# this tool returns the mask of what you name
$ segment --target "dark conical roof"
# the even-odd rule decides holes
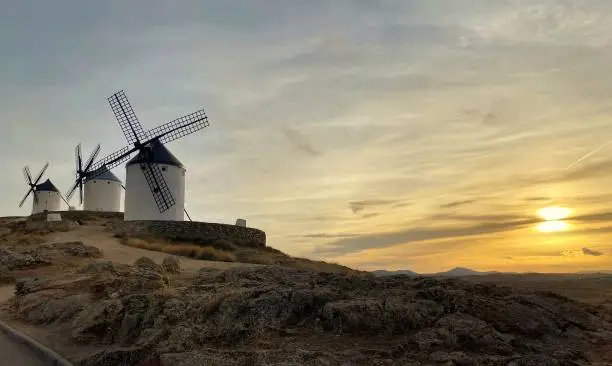
[[[107,168],[103,167],[103,171],[98,175],[96,175],[93,179],[99,180],[103,180],[117,182],[121,183],[121,180],[109,170]],[[86,177],[86,181],[90,179],[90,177]]]
[[[36,185],[36,190],[39,191],[60,192],[48,178],[46,181],[40,184]]]
[[[156,139],[146,146],[151,150],[149,150],[153,157],[147,161],[158,164],[163,164],[175,166],[180,168],[184,168],[183,164],[160,142]],[[126,166],[147,162],[143,153],[139,152],[134,158],[127,162]]]

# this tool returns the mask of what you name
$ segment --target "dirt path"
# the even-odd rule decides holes
[[[23,344],[16,343],[4,334],[0,332],[0,353],[2,359],[0,362],[2,365],[29,366],[43,366],[47,364],[39,359],[35,353]]]
[[[1,356],[0,365],[30,365],[34,366],[41,365],[41,366],[46,364],[39,359],[37,355],[33,353],[31,349],[22,344],[17,343],[0,331],[0,354]],[[14,285],[2,285],[0,288],[0,305],[9,300],[14,295]]]
[[[120,244],[119,240],[101,226],[86,226],[70,231],[53,233],[49,238],[49,242],[72,241],[80,241],[85,244],[92,245],[103,251],[104,255],[104,260],[108,260],[119,263],[131,264],[140,257],[145,256],[150,258],[159,264],[169,254],[137,248],[130,247]],[[223,269],[242,266],[258,266],[254,264],[223,262],[198,260],[182,257],[180,258],[182,267],[187,270],[194,270],[205,267],[210,268],[218,268]]]

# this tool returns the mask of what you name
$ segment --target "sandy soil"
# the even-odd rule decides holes
[[[143,256],[148,257],[160,264],[168,254],[125,246],[102,226],[88,226],[67,232],[57,232],[49,235],[47,243],[69,241],[80,241],[85,244],[92,245],[103,251],[104,256],[99,260],[104,261],[108,260],[119,263],[131,264],[137,259]],[[53,349],[58,351],[71,360],[75,360],[92,351],[93,347],[83,346],[76,346],[59,340],[52,329],[30,325],[10,318],[0,310],[0,318],[14,328]],[[243,266],[258,266],[253,264],[221,262],[198,260],[181,257],[180,259],[183,270],[189,272],[205,267],[222,269]],[[15,285],[0,285],[0,308],[14,295]],[[28,359],[29,355],[15,348],[10,354],[18,363],[11,363],[17,365],[22,360]],[[0,354],[5,354],[5,348],[10,345],[10,341],[3,339],[0,333]]]
[[[107,260],[119,263],[131,264],[137,259],[144,256],[148,257],[160,264],[168,254],[154,251],[130,247],[120,244],[119,240],[101,226],[88,226],[65,232],[58,232],[50,234],[48,242],[75,241],[80,241],[88,245],[92,245],[103,251],[104,256],[101,260]],[[234,267],[259,266],[255,264],[224,262],[198,260],[182,257],[180,259],[183,269],[188,271],[203,268],[203,267],[225,269]]]

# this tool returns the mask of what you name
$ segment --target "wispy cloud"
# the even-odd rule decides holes
[[[574,1],[453,2],[443,1],[364,2],[348,0],[274,3],[269,0],[181,3],[132,1],[120,7],[64,0],[31,8],[31,4],[16,2],[0,14],[0,67],[3,125],[0,149],[7,178],[0,196],[2,215],[27,214],[27,209],[19,210],[15,198],[26,192],[19,171],[26,164],[36,166],[50,160],[49,175],[63,191],[72,183],[73,145],[93,146],[102,142],[104,155],[126,144],[105,100],[108,95],[125,88],[143,125],[150,128],[205,106],[212,124],[208,129],[167,146],[187,166],[186,203],[194,220],[233,223],[237,216],[266,231],[271,244],[296,256],[331,252],[364,268],[376,260],[370,251],[391,251],[380,262],[393,267],[417,257],[424,273],[437,270],[437,265],[485,266],[476,260],[484,252],[495,258],[527,256],[544,241],[557,243],[553,251],[575,250],[578,241],[606,252],[611,230],[606,229],[611,174],[605,148],[574,165],[568,165],[609,141],[612,104],[608,59],[612,58],[612,2],[599,0],[582,3]],[[575,212],[573,234],[540,236],[530,229],[536,209],[551,203],[571,205]],[[612,264],[609,255],[518,261],[489,262],[491,266],[527,266],[550,269]],[[115,172],[124,179],[123,167]]]
[[[306,238],[340,238],[353,237],[357,235],[355,234],[345,233],[333,234],[323,233],[320,233],[316,234],[311,234],[301,235],[301,237]]]
[[[310,142],[300,133],[296,130],[290,127],[284,126],[280,130],[295,147],[298,150],[304,152],[309,155],[317,157],[323,155],[320,151],[314,148]]]
[[[603,254],[602,252],[594,250],[584,247],[583,249],[582,247],[582,252],[584,255],[593,256],[602,256]]]
[[[397,200],[374,199],[370,199],[372,200],[354,201],[348,203],[352,212],[356,214],[361,212],[368,208],[374,207],[389,206],[397,203]]]
[[[409,229],[392,232],[384,232],[339,239],[334,241],[323,247],[317,249],[316,252],[322,254],[344,254],[351,253],[373,248],[383,248],[403,244],[439,239],[457,238],[502,232],[519,229],[534,224],[538,220],[523,220],[514,222],[486,223],[473,226],[451,226],[432,229],[423,229],[419,228]]]
[[[456,207],[468,205],[475,202],[475,200],[473,199],[469,199],[467,200],[463,200],[450,202],[440,205],[441,208],[454,208]]]

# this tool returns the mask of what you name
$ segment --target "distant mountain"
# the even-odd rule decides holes
[[[432,276],[451,277],[474,276],[494,274],[502,273],[500,272],[490,271],[482,272],[462,267],[456,267],[452,269],[444,272],[420,274],[411,270],[398,270],[394,271],[382,270],[376,270],[371,272],[378,277],[398,275],[419,276]]]
[[[376,270],[371,272],[378,277],[388,276],[401,275],[415,276],[419,276],[419,274],[413,271],[409,270],[400,270],[394,271],[380,270]]]
[[[492,271],[482,272],[478,271],[467,268],[461,267],[456,267],[452,269],[444,272],[435,273],[430,275],[437,276],[453,277],[470,276],[485,275],[497,273],[498,272],[490,272]]]
[[[496,275],[494,274],[503,275],[541,276],[555,275],[557,279],[560,276],[592,275],[605,275],[607,276],[612,275],[612,270],[604,270],[582,271],[571,273],[550,273],[528,272],[510,272],[488,271],[477,271],[469,268],[461,267],[456,267],[447,271],[434,273],[423,273],[421,274],[408,269],[404,270],[389,271],[387,270],[377,270],[370,272],[379,277],[399,275],[404,275],[416,277],[416,276],[439,277],[456,277],[475,276]]]

